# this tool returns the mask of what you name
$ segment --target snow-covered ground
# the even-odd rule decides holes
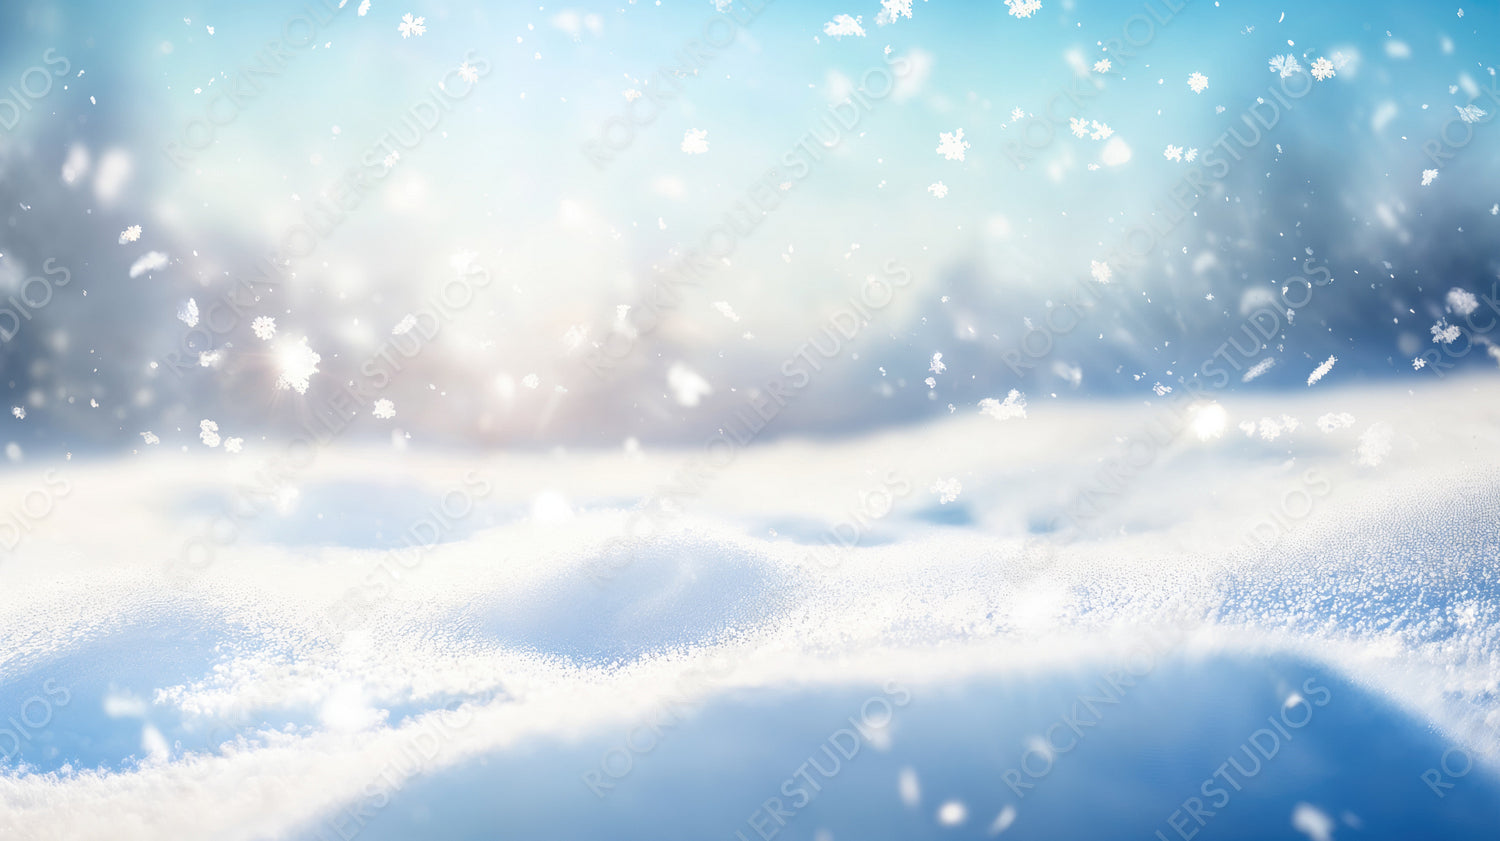
[[[1062,402],[1031,394],[1025,416],[999,420],[970,405],[943,422],[850,440],[597,452],[455,453],[338,446],[299,452],[274,480],[256,476],[279,447],[252,439],[241,454],[142,447],[134,458],[17,466],[3,477],[5,576],[0,612],[0,837],[153,838],[661,837],[783,838],[962,837],[1178,837],[1201,828],[1207,837],[1482,837],[1500,814],[1500,592],[1500,393],[1488,376],[1403,388],[1312,388],[1298,396],[1238,397],[1177,415],[1161,404]],[[1253,780],[1214,778],[1229,756],[1245,767],[1261,745]]]

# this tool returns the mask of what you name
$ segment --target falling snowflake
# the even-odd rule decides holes
[[[1359,465],[1372,467],[1380,465],[1392,449],[1392,440],[1394,436],[1394,429],[1385,423],[1375,423],[1362,434],[1359,440],[1357,450],[1357,461]]]
[[[540,383],[539,375],[531,373],[522,378],[522,385],[527,388],[533,390],[539,387]]]
[[[942,352],[937,352],[932,355],[929,368],[930,371],[935,374],[943,374],[946,370],[946,366],[942,361]]]
[[[1252,432],[1257,428],[1261,439],[1268,441],[1274,440],[1284,433],[1289,433],[1294,431],[1300,426],[1300,422],[1295,418],[1287,415],[1283,415],[1279,418],[1265,417],[1260,420],[1258,426],[1253,426]],[[1242,423],[1241,428],[1246,428]]]
[[[1316,423],[1320,430],[1326,433],[1331,433],[1340,429],[1352,426],[1356,420],[1354,416],[1348,413],[1328,413],[1318,418]]]
[[[876,17],[876,24],[882,26],[896,22],[899,18],[904,17],[908,19],[912,18],[912,0],[881,0],[882,10]]]
[[[1258,363],[1247,371],[1242,377],[1242,382],[1247,383],[1262,375],[1275,365],[1275,358],[1267,358]]]
[[[159,437],[150,431],[145,431],[140,433],[139,433],[146,445],[154,445],[159,443]]]
[[[1169,143],[1164,151],[1164,156],[1167,160],[1174,161],[1181,161],[1183,151],[1182,147],[1171,145]]]
[[[701,129],[690,129],[685,132],[681,145],[681,150],[687,154],[703,154],[708,151],[707,130]]]
[[[406,13],[403,17],[401,23],[397,25],[403,39],[408,38],[414,35],[419,36],[423,35],[426,30],[424,17],[413,17],[412,13]]]
[[[1009,115],[1012,122],[1018,122],[1025,118],[1026,112],[1021,107],[1014,107]]]
[[[928,186],[927,190],[935,197],[940,199],[947,196],[949,189],[943,182],[939,181]]]
[[[955,478],[948,478],[935,481],[930,488],[930,492],[938,495],[940,504],[945,505],[954,501],[958,498],[962,491],[961,483]]]
[[[293,389],[299,394],[305,394],[308,388],[311,375],[318,372],[317,364],[321,361],[321,356],[312,350],[307,343],[307,338],[303,337],[296,343],[284,343],[278,352],[281,371],[276,383],[277,388],[283,390]]]
[[[1413,369],[1419,371],[1427,365],[1426,360],[1419,357],[1414,357],[1412,360],[1412,365]]]
[[[372,414],[375,418],[385,420],[395,417],[394,403],[389,399],[381,398],[374,402],[372,410]]]
[[[1480,121],[1486,116],[1487,112],[1477,106],[1471,104],[1463,106],[1454,106],[1460,118],[1466,123],[1474,124]]]
[[[1436,343],[1450,344],[1460,337],[1461,331],[1460,326],[1448,324],[1444,318],[1431,327],[1432,341]]]
[[[1428,186],[1437,178],[1439,173],[1437,169],[1427,169],[1422,171],[1421,186]]]
[[[371,6],[371,0],[363,0],[357,11],[357,16],[365,16],[368,12]]]
[[[1069,118],[1069,127],[1074,136],[1081,138],[1085,137],[1089,132],[1088,122],[1083,118]]]
[[[167,266],[170,260],[167,254],[157,251],[151,251],[136,260],[129,269],[129,277],[133,279],[141,275],[159,270]]]
[[[1479,305],[1478,299],[1471,293],[1461,288],[1454,287],[1447,293],[1446,300],[1448,307],[1460,316],[1466,316],[1476,311]]]
[[[1091,261],[1090,268],[1090,273],[1094,280],[1102,284],[1106,284],[1110,282],[1113,273],[1107,262],[1095,261]]]
[[[191,328],[196,326],[199,320],[199,309],[195,299],[189,298],[188,300],[179,304],[177,312],[177,318]]]
[[[118,240],[119,244],[123,244],[136,242],[140,237],[142,233],[142,227],[139,225],[133,225],[128,227],[120,233]]]
[[[219,428],[218,424],[208,419],[200,420],[200,438],[203,444],[211,448],[219,447],[221,439],[218,433]]]
[[[1111,61],[1107,58],[1097,61],[1093,66],[1094,72],[1101,74],[1110,72],[1112,65]]]
[[[1041,10],[1042,6],[1040,0],[1005,0],[1006,5],[1009,7],[1009,13],[1019,19],[1023,19],[1028,18],[1037,12]]]
[[[1272,72],[1277,72],[1284,78],[1301,71],[1300,65],[1294,56],[1291,54],[1272,56],[1269,62],[1269,67]]]
[[[839,14],[831,21],[825,24],[823,29],[824,33],[837,39],[848,36],[864,37],[866,33],[861,24],[862,17],[852,17],[846,14]]]
[[[706,379],[683,363],[677,361],[669,368],[667,378],[669,387],[677,404],[690,408],[699,405],[704,397],[713,393],[714,389]]]
[[[264,341],[269,341],[274,337],[277,329],[274,317],[266,316],[259,316],[252,320],[251,327],[252,331],[256,337]]]
[[[472,65],[467,61],[462,62],[457,71],[458,75],[464,80],[470,83],[474,83],[478,81],[479,75],[477,68]],[[641,93],[635,92],[638,97]],[[627,100],[631,99],[627,95]]]
[[[403,335],[409,332],[417,326],[417,320],[414,314],[408,313],[392,328],[391,335]]]
[[[711,304],[718,312],[731,322],[738,323],[740,320],[740,316],[735,311],[728,301],[716,301]]]
[[[1194,93],[1200,93],[1208,87],[1208,79],[1200,72],[1194,72],[1188,77],[1187,84]]]
[[[218,366],[223,358],[223,351],[218,349],[211,351],[205,351],[200,353],[198,359],[200,367],[207,368],[213,368]]]
[[[1184,152],[1183,160],[1190,163],[1196,160],[1198,153],[1198,149],[1193,147]]]
[[[16,406],[12,410],[12,415],[19,420],[24,420],[26,416],[26,411],[24,407]]]
[[[400,159],[399,151],[393,150],[383,158],[383,165],[386,170],[392,169]]]
[[[978,405],[981,413],[996,420],[1002,421],[1014,418],[1026,418],[1026,402],[1024,394],[1015,389],[1011,389],[1003,402],[994,398],[986,398],[981,400]]]
[[[1098,141],[1106,140],[1114,134],[1114,131],[1106,124],[1095,121],[1091,121],[1092,128],[1091,139]]]
[[[243,441],[245,439],[238,437],[232,437],[224,440],[223,447],[226,452],[234,453],[238,453],[242,451]]]
[[[1320,365],[1308,376],[1307,385],[1310,386],[1322,379],[1325,375],[1331,371],[1337,361],[1336,356],[1331,356]]]
[[[963,129],[959,128],[954,133],[940,132],[940,142],[936,150],[937,153],[943,155],[945,159],[963,161],[965,157],[965,151],[972,145],[963,139]]]
[[[1311,64],[1311,73],[1317,80],[1322,81],[1327,79],[1336,75],[1334,64],[1324,57],[1320,57]]]

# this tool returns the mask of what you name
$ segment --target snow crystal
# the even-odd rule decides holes
[[[1466,316],[1477,310],[1479,303],[1476,297],[1471,293],[1461,288],[1456,287],[1447,292],[1446,300],[1448,307],[1459,316]]]
[[[375,401],[372,410],[372,415],[379,419],[389,419],[395,416],[395,411],[393,401],[385,398],[380,398]]]
[[[1320,416],[1315,423],[1322,432],[1329,433],[1345,428],[1351,427],[1355,422],[1354,416],[1348,413],[1328,413]]]
[[[275,336],[276,330],[275,318],[268,316],[260,316],[253,319],[251,326],[252,331],[256,337],[264,341],[269,341]]]
[[[217,447],[221,444],[221,439],[218,433],[219,425],[211,420],[205,419],[200,421],[200,438],[203,444],[211,448]]]
[[[967,818],[967,808],[961,801],[951,800],[941,805],[936,816],[939,825],[948,827],[961,825]]]
[[[823,29],[824,33],[838,39],[848,36],[864,37],[866,33],[860,23],[863,17],[852,17],[847,14],[840,14],[835,16],[833,20],[825,24]]]
[[[1285,78],[1301,71],[1301,67],[1294,56],[1290,54],[1274,56],[1269,60],[1269,65],[1272,72],[1278,72],[1281,77]]]
[[[1357,465],[1374,467],[1380,465],[1392,449],[1392,442],[1394,435],[1394,429],[1385,423],[1374,423],[1359,438],[1357,449]]]
[[[1242,377],[1242,382],[1247,383],[1260,376],[1274,366],[1276,360],[1272,357],[1268,357],[1250,368]]]
[[[685,407],[694,407],[700,404],[702,397],[713,393],[713,388],[706,379],[680,361],[670,367],[667,378],[669,387],[677,403]]]
[[[426,30],[425,23],[425,17],[414,17],[412,13],[406,13],[398,25],[398,29],[403,39],[414,36],[420,36],[424,34]]]
[[[703,154],[708,151],[707,130],[703,129],[688,129],[685,133],[681,145],[681,151],[688,154]]]
[[[1337,357],[1330,355],[1330,357],[1317,367],[1309,376],[1307,380],[1307,385],[1310,386],[1322,379],[1325,375],[1331,371],[1337,361]]]
[[[311,375],[318,372],[317,366],[322,357],[309,347],[307,338],[303,337],[295,343],[284,343],[277,353],[281,370],[275,385],[280,390],[294,390],[299,394],[305,394],[308,388]]]
[[[1008,8],[1009,6],[1009,14],[1020,19],[1028,18],[1041,10],[1042,6],[1040,0],[1004,0]]]
[[[1309,837],[1310,841],[1331,841],[1336,824],[1328,814],[1305,802],[1298,802],[1295,807],[1291,817],[1291,826]]]
[[[179,304],[177,312],[177,318],[191,328],[197,325],[199,318],[199,309],[195,299],[189,298],[188,300]]]
[[[1466,123],[1476,123],[1483,119],[1488,113],[1477,106],[1471,104],[1463,106],[1454,106],[1460,118]]]
[[[151,251],[136,260],[129,269],[129,277],[133,279],[143,274],[159,270],[169,265],[169,258],[167,254],[157,251]]]
[[[912,18],[912,0],[881,0],[882,11],[876,17],[877,25],[884,26],[895,22],[902,17]]]
[[[979,408],[982,413],[996,420],[1002,421],[1014,418],[1026,418],[1026,402],[1024,394],[1015,389],[1011,389],[1003,402],[994,398],[985,398],[979,402]]]
[[[1430,328],[1434,343],[1452,344],[1461,334],[1460,326],[1448,324],[1445,319],[1441,319]]]
[[[964,140],[963,129],[959,128],[954,133],[940,132],[940,142],[936,149],[937,153],[943,155],[945,159],[963,161],[965,157],[965,151],[972,145]]]

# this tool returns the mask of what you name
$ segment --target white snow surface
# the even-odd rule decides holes
[[[1169,414],[1158,407],[1032,400],[1027,423],[999,425],[976,413],[838,442],[786,440],[751,445],[706,472],[698,493],[681,494],[650,536],[621,539],[631,508],[660,490],[700,449],[452,455],[331,443],[289,481],[298,492],[245,518],[205,564],[171,564],[272,448],[227,461],[219,451],[157,447],[125,460],[15,466],[0,478],[0,499],[18,501],[53,469],[71,488],[17,543],[0,590],[0,684],[45,676],[72,688],[118,671],[148,682],[141,736],[171,722],[165,754],[65,769],[7,768],[0,772],[0,836],[128,839],[277,837],[358,799],[379,769],[453,708],[463,717],[420,762],[431,772],[530,741],[625,729],[680,689],[683,672],[712,663],[721,677],[693,692],[839,685],[896,678],[913,687],[1112,658],[1151,629],[1189,624],[1183,656],[1290,654],[1319,663],[1425,721],[1493,767],[1500,721],[1500,601],[1496,589],[1500,394],[1488,380],[1455,379],[1419,386],[1220,400],[1232,425],[1247,418],[1351,412],[1360,422],[1329,434],[1304,426],[1272,442],[1233,436],[1203,441],[1185,432],[1123,478],[1099,515],[1061,531],[1038,529],[1098,476],[1103,459],[1130,463],[1127,445]],[[341,632],[328,620],[330,607],[386,563],[400,536],[458,488],[474,503],[427,551],[407,550],[362,623]],[[941,476],[960,479],[968,524],[938,523],[928,486]],[[1390,451],[1376,467],[1359,464],[1359,435],[1376,422],[1391,427]],[[833,554],[809,554],[844,522],[861,543]],[[560,496],[570,516],[537,517]],[[1254,547],[1256,532],[1276,535],[1274,546]],[[76,687],[72,705],[99,704]],[[1413,607],[1419,591],[1441,600]]]

